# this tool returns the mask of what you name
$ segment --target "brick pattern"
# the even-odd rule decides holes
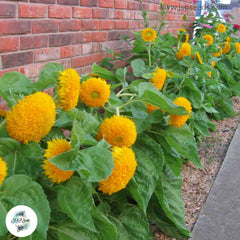
[[[99,62],[108,55],[105,48],[109,48],[119,52],[127,51],[129,46],[123,41],[119,40],[120,35],[128,34],[132,36],[132,30],[137,31],[141,30],[144,26],[138,21],[142,21],[140,2],[139,0],[14,0],[0,1],[0,77],[7,72],[12,71],[17,71],[21,72],[31,79],[36,79],[44,65],[48,62],[52,61],[62,63],[66,68],[71,67],[75,68],[79,73],[85,73],[91,70],[91,65],[95,62]],[[175,33],[184,24],[190,28],[191,24],[195,17],[195,11],[185,9],[192,6],[192,0],[164,0],[165,4],[186,7],[183,9],[170,9],[167,17],[168,25],[168,31]],[[156,15],[159,10],[161,0],[143,0],[143,7],[149,11],[149,18],[155,19]],[[183,22],[183,15],[187,15],[187,21]]]

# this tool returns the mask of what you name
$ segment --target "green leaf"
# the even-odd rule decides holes
[[[91,182],[98,182],[103,180],[107,178],[112,172],[114,166],[113,161],[112,153],[108,150],[100,145],[95,145],[97,146],[90,147],[79,152],[79,160],[84,167],[89,170],[91,175],[89,176],[88,180]]]
[[[0,235],[6,234],[7,230],[5,225],[5,221],[6,213],[13,207],[17,205],[24,205],[28,206],[34,210],[37,216],[38,220],[38,224],[36,229],[33,234],[25,239],[46,239],[48,235],[46,235],[48,227],[50,216],[50,210],[48,201],[40,185],[32,180],[31,178],[23,175],[15,175],[10,177],[5,180],[0,188],[0,196],[1,194],[0,203]]]
[[[128,185],[128,188],[134,198],[137,202],[141,209],[142,209],[145,213],[150,199],[153,193],[159,177],[159,173],[160,173],[163,166],[164,161],[164,157],[161,148],[161,146],[150,137],[146,134],[139,134],[136,142],[133,147],[133,150],[135,154],[138,165],[134,176]]]
[[[128,71],[126,67],[124,68],[118,68],[115,74],[116,78],[124,85],[126,81],[126,75]]]
[[[41,71],[40,74],[39,79],[35,82],[35,86],[38,91],[43,91],[43,90],[51,87],[55,87],[57,84],[58,79],[59,75],[59,71],[64,71],[64,67],[59,63],[47,63]]]
[[[58,109],[57,110],[57,115],[56,120],[54,126],[56,127],[60,127],[62,128],[72,126],[73,120],[71,117],[70,115],[69,117],[69,112],[70,112],[72,111],[66,112],[62,110]]]
[[[175,105],[172,101],[160,92],[157,89],[152,83],[140,83],[138,87],[139,93],[139,98],[136,100],[140,100],[142,101],[153,105],[159,107],[159,108],[164,110],[167,112],[178,115],[184,115],[188,114],[188,113],[184,107],[179,106]]]
[[[159,180],[155,190],[155,194],[165,216],[166,216],[164,220],[163,216],[155,214],[160,210],[156,209],[152,209],[152,205],[149,209],[150,218],[154,218],[153,219],[159,227],[169,235],[173,237],[180,238],[184,238],[191,237],[189,230],[185,226],[185,211],[181,193],[182,181],[182,177],[180,176],[176,177],[173,173],[169,168],[170,167],[164,166],[162,174]],[[175,226],[175,231],[174,228],[173,223]],[[170,228],[167,226],[170,225]]]
[[[180,90],[179,95],[182,96],[186,97],[191,103],[193,107],[198,109],[201,108],[204,97],[203,93],[198,89],[194,83],[195,82],[192,82],[190,78],[186,78],[182,87]]]
[[[7,162],[8,168],[8,176],[11,176],[15,174],[25,174],[32,177],[36,178],[38,176],[39,172],[41,169],[40,164],[41,164],[40,160],[42,157],[42,152],[41,148],[39,144],[35,142],[30,142],[30,143],[26,145],[24,144],[20,144],[17,140],[9,138],[1,138],[0,141],[0,156]]]
[[[133,53],[140,53],[146,51],[146,44],[144,40],[142,39],[139,39],[135,40],[133,44],[134,46],[134,48],[130,51]]]
[[[91,214],[91,210],[94,206],[95,207],[91,192],[91,184],[78,177],[72,177],[64,186],[60,186],[58,189],[58,195],[57,197],[60,208],[78,225],[88,229],[91,231],[96,231],[93,220]]]
[[[117,81],[116,77],[111,72],[106,69],[99,66],[94,63],[92,67],[92,73],[95,74],[99,75],[102,78],[107,80],[111,80],[115,82]]]
[[[155,66],[146,66],[144,61],[141,59],[136,59],[131,62],[131,66],[133,70],[133,74],[137,77],[141,77],[142,75],[146,76],[147,73],[151,73],[155,68]]]
[[[176,128],[172,126],[168,126],[165,130],[160,130],[161,134],[165,139],[169,145],[173,148],[182,156],[193,162],[196,166],[202,169],[202,166],[198,156],[196,142],[193,134],[187,125],[186,124],[180,128]]]
[[[16,101],[22,98],[22,97],[30,94],[33,93],[34,89],[34,83],[30,81],[27,77],[19,72],[12,71],[14,72],[5,73],[0,79],[0,94],[4,100],[8,103],[8,107],[10,107],[10,108],[18,102]]]

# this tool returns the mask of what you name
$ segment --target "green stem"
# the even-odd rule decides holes
[[[120,109],[134,102],[142,101],[140,100],[132,100],[134,101],[130,101],[124,104],[117,108],[119,108]]]
[[[147,49],[148,51],[149,62],[149,66],[151,66],[151,43],[150,43]]]
[[[119,116],[120,116],[120,110],[118,106],[115,110],[116,110],[116,115]]]
[[[136,94],[130,93],[123,93],[116,96],[119,96],[117,97],[130,96],[138,96]]]

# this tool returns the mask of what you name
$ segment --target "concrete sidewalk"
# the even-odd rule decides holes
[[[217,177],[213,185],[209,195],[200,214],[199,218],[196,223],[192,232],[193,238],[190,240],[240,240],[240,125],[239,125],[232,140],[225,158]]]

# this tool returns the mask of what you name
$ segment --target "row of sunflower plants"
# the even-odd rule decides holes
[[[27,205],[37,213],[38,223],[35,233],[23,239],[51,239],[70,240],[74,239],[99,240],[140,240],[153,239],[150,224],[154,223],[162,230],[174,238],[184,239],[191,236],[190,231],[185,227],[184,214],[184,206],[181,194],[182,179],[181,174],[181,166],[185,160],[192,161],[197,167],[202,168],[197,152],[196,136],[207,135],[209,128],[214,128],[208,116],[220,114],[222,107],[216,99],[221,97],[221,92],[225,91],[222,98],[226,100],[235,90],[226,85],[226,78],[221,71],[219,62],[226,56],[212,57],[211,53],[222,50],[222,42],[226,33],[217,30],[212,36],[213,42],[209,45],[209,38],[203,35],[190,41],[186,30],[180,30],[177,39],[170,34],[162,34],[149,27],[146,20],[145,29],[139,33],[134,33],[132,56],[128,61],[130,67],[107,69],[103,65],[113,66],[111,61],[124,59],[124,55],[112,53],[112,58],[106,60],[100,65],[93,64],[91,75],[80,77],[75,69],[65,69],[60,63],[47,63],[36,82],[31,81],[21,73],[15,72],[6,73],[0,80],[0,94],[9,107],[9,112],[1,112],[0,139],[0,239],[14,239],[5,226],[5,218],[8,211],[16,205]],[[233,58],[237,61],[237,55],[232,48],[225,58]],[[231,37],[231,49],[236,40]],[[212,68],[212,61],[216,61],[216,66]]]

